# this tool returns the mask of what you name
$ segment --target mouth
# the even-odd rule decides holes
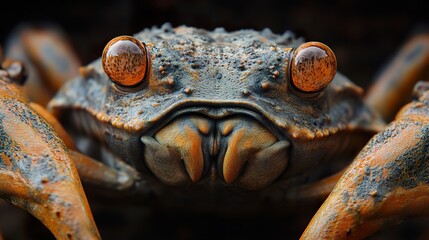
[[[259,114],[248,109],[226,108],[205,108],[194,107],[180,110],[172,114],[159,126],[141,137],[144,147],[144,161],[153,174],[164,183],[175,186],[198,182],[207,179],[214,181],[220,181],[228,185],[235,185],[247,189],[260,189],[272,183],[284,172],[288,164],[290,143],[277,129]]]

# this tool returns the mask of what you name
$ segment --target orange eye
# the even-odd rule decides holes
[[[328,85],[333,79],[336,73],[337,64],[336,63],[336,58],[332,50],[327,46],[319,42],[307,42],[297,48],[294,53],[291,64],[291,76],[293,85],[300,90],[306,92],[316,92],[328,86]]]
[[[146,73],[147,63],[147,53],[144,44],[138,40],[130,36],[119,36],[108,42],[103,51],[102,60],[103,69],[113,82],[119,85],[129,87],[137,85],[143,81]]]

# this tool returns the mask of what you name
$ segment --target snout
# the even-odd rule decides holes
[[[144,147],[144,161],[155,176],[167,184],[174,185],[181,185],[198,182],[208,176],[217,176],[216,181],[220,181],[226,184],[233,184],[246,189],[260,189],[270,184],[285,171],[288,162],[290,142],[280,138],[256,119],[244,114],[231,115],[219,118],[213,118],[206,115],[195,113],[189,113],[174,118],[152,135],[146,135],[141,137]]]

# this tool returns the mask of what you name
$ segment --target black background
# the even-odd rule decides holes
[[[258,30],[269,28],[276,33],[282,33],[289,29],[308,40],[320,41],[330,46],[336,54],[338,62],[338,70],[346,75],[363,87],[368,87],[380,70],[406,41],[409,37],[418,32],[429,30],[429,4],[419,1],[380,2],[376,1],[285,1],[263,0],[259,1],[205,0],[164,0],[150,1],[128,0],[122,1],[116,0],[76,1],[65,0],[56,2],[40,1],[33,1],[29,3],[9,2],[7,7],[4,2],[0,14],[1,25],[0,32],[0,43],[4,43],[13,29],[22,23],[54,23],[63,29],[84,65],[99,57],[106,43],[115,36],[125,34],[130,35],[143,29],[155,25],[159,26],[168,21],[174,26],[185,25],[209,29],[223,27],[229,31],[252,28]],[[248,231],[245,226],[237,227],[218,223],[219,218],[205,223],[199,223],[200,231],[188,230],[185,218],[182,224],[175,218],[166,221],[162,216],[145,222],[136,222],[135,226],[141,226],[141,238],[156,239],[160,236],[168,238],[189,239],[191,235],[197,239],[205,239],[228,236],[237,239],[251,236],[251,234],[240,235],[242,231]],[[282,237],[281,225],[267,227],[268,223],[248,226],[255,236],[268,239]],[[114,228],[105,218],[115,218],[115,215],[100,215],[95,218],[99,224]],[[402,238],[411,239],[413,235],[392,235],[390,239]],[[258,227],[265,231],[275,229],[279,233],[259,232]],[[147,231],[143,226],[151,226],[155,228],[154,232]],[[122,232],[113,236],[129,236]],[[226,234],[215,233],[219,231],[226,231]],[[172,228],[175,224],[183,227]],[[208,227],[209,223],[215,226],[212,228]],[[192,224],[198,223],[196,219]],[[205,232],[206,227],[209,232]]]

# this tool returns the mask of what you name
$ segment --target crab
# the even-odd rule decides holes
[[[221,28],[211,31],[184,26],[165,25],[146,29],[132,36],[119,36],[107,43],[101,57],[83,68],[63,38],[50,31],[29,29],[17,35],[7,49],[0,73],[0,180],[0,197],[27,211],[41,221],[57,239],[101,239],[86,193],[93,190],[101,196],[98,201],[120,195],[144,204],[144,199],[154,199],[157,205],[216,213],[255,213],[265,211],[285,213],[305,203],[324,201],[302,233],[301,239],[360,239],[409,217],[426,215],[429,203],[429,139],[429,87],[426,82],[416,83],[428,60],[429,36],[417,36],[405,46],[371,89],[366,92],[337,71],[336,56],[329,47],[319,42],[306,42],[289,31],[281,35],[268,31],[243,30],[228,32]],[[396,96],[413,92],[413,100],[402,108],[405,98]]]

